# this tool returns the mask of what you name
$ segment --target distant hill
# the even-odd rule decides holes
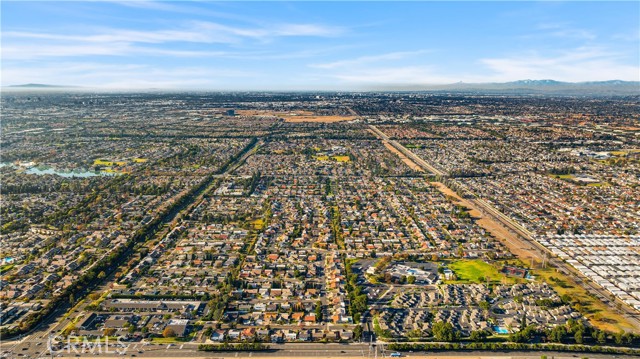
[[[546,79],[542,80],[523,80],[501,83],[466,83],[460,82],[452,84],[442,85],[408,85],[384,86],[384,90],[401,91],[427,91],[460,92],[497,93],[524,94],[553,94],[576,95],[640,95],[640,81],[624,81],[618,80],[602,81],[582,82],[574,83]]]
[[[6,87],[15,88],[24,88],[43,89],[64,88],[77,88],[77,86],[54,85],[49,84],[27,83],[29,84],[11,85]]]

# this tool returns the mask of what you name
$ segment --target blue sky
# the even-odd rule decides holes
[[[500,82],[524,79],[552,79],[564,81],[640,80],[640,2],[519,2],[267,2],[143,1],[43,2],[2,0],[1,5],[2,84],[43,83],[112,88],[167,88],[231,90],[356,90],[398,85],[440,84],[458,82]]]

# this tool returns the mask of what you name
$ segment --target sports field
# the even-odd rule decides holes
[[[458,279],[453,282],[460,283],[484,283],[488,279],[491,281],[501,281],[505,276],[499,272],[497,268],[481,260],[458,260],[449,263],[448,266],[455,274]]]

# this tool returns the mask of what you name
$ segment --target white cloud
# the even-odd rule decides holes
[[[618,40],[632,42],[634,42],[637,46],[640,41],[640,29],[636,29],[636,30],[628,32],[629,33],[622,33],[614,34],[611,39]]]
[[[138,64],[112,64],[92,63],[62,62],[43,66],[17,66],[7,67],[3,63],[2,76],[2,86],[26,83],[45,83],[65,85],[76,85],[88,87],[113,88],[148,88],[152,87],[163,88],[191,88],[198,87],[203,88],[219,86],[228,83],[231,78],[235,81],[242,79],[251,79],[262,76],[260,73],[229,68],[187,67],[169,67],[165,68]]]
[[[593,40],[598,37],[591,31],[585,29],[574,27],[569,24],[565,23],[544,23],[538,25],[538,29],[543,33],[537,35],[548,36],[562,38],[578,39],[587,40]]]
[[[379,67],[347,71],[334,74],[332,76],[344,82],[356,84],[443,84],[453,82],[451,78],[443,75],[439,74],[435,67],[429,66],[402,66],[398,67]]]
[[[353,59],[342,60],[333,62],[318,64],[311,64],[310,67],[324,69],[330,69],[348,67],[357,67],[365,64],[383,61],[398,60],[430,52],[426,50],[420,50],[416,51],[393,52],[378,55],[364,56]]]
[[[616,53],[612,53],[602,48],[592,47],[582,47],[561,52],[555,55],[541,55],[536,52],[511,57],[482,59],[479,61],[493,73],[487,75],[486,80],[495,81],[510,81],[522,79],[550,79],[573,82],[609,80],[616,79],[637,81],[640,77],[640,67],[636,65],[631,65],[623,62],[623,55]]]
[[[95,55],[117,55],[156,54],[174,56],[219,56],[230,55],[226,52],[204,50],[193,51],[159,48],[141,47],[140,44],[155,45],[179,43],[224,44],[237,44],[246,40],[269,41],[279,37],[309,36],[320,37],[336,36],[344,31],[344,28],[312,24],[277,24],[267,27],[246,27],[230,26],[212,22],[193,21],[178,29],[148,30],[150,31],[105,28],[99,29],[93,34],[77,35],[16,31],[2,31],[2,55],[4,59],[31,59],[49,57],[65,57]]]

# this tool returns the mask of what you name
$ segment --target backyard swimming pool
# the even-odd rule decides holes
[[[506,329],[498,326],[494,326],[493,329],[496,333],[501,334],[509,334],[509,331]]]

